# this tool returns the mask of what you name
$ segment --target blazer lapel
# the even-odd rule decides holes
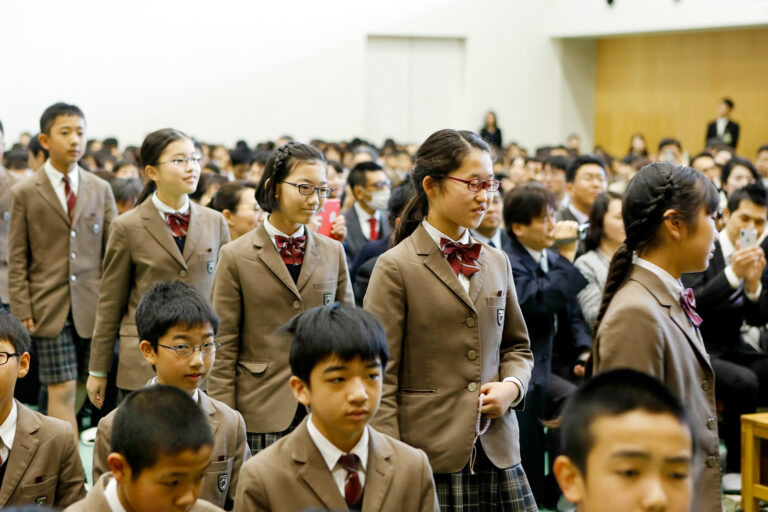
[[[190,217],[184,249],[183,256],[184,260],[188,262],[193,257],[195,249],[202,236],[207,231],[206,218],[202,215],[201,208],[190,200]]]
[[[141,208],[141,214],[144,221],[144,226],[147,231],[157,242],[167,252],[181,265],[187,269],[186,263],[179,250],[168,227],[164,222],[159,212],[152,202],[151,198],[149,198],[136,208]]]
[[[412,238],[417,254],[425,256],[425,265],[448,287],[453,291],[455,295],[467,304],[471,309],[475,309],[474,303],[464,289],[455,273],[435,242],[432,239],[422,225],[419,225],[413,233]],[[469,282],[476,277],[474,275]]]
[[[302,290],[307,283],[321,259],[321,254],[316,239],[316,235],[305,228],[305,232],[307,240],[304,257],[301,270],[298,278],[296,286],[298,290]]]
[[[265,229],[263,223],[256,228],[253,234],[253,241],[254,245],[257,249],[257,254],[264,263],[273,273],[297,298],[301,299],[299,292],[283,261]],[[302,274],[304,273],[302,268]]]
[[[485,279],[489,275],[486,271],[487,267],[487,248],[483,247],[476,262],[480,270],[471,276],[469,280],[470,284],[469,289],[469,297],[472,303],[476,305],[479,294],[483,287]],[[478,242],[475,239],[474,242]]]
[[[73,214],[72,225],[76,225],[85,208],[92,202],[94,188],[93,183],[89,176],[86,175],[86,171],[78,168],[78,177],[79,183],[77,197]]]
[[[4,506],[16,488],[27,469],[39,446],[40,439],[35,435],[39,429],[39,423],[33,414],[17,401],[16,403],[18,414],[15,438],[7,464],[6,471],[0,492],[0,507]]]
[[[38,171],[35,180],[41,196],[51,207],[69,227],[71,223],[66,211],[63,208],[49,179],[43,168]]]
[[[290,439],[292,446],[292,460],[299,465],[298,474],[320,499],[328,510],[347,510],[348,506],[340,493],[331,473],[325,461],[309,435],[306,418],[301,425],[291,434]]]
[[[365,510],[377,511],[382,509],[382,503],[392,482],[394,474],[394,470],[393,463],[391,459],[393,453],[390,446],[386,443],[381,435],[373,429],[369,427],[368,431],[370,436],[368,461],[366,475],[366,479],[362,509]]]
[[[219,425],[219,422],[215,415],[216,410],[213,406],[209,397],[202,390],[198,389],[198,394],[199,406],[207,416],[208,422],[211,428],[212,434],[215,438]]]

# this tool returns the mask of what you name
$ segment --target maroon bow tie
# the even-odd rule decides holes
[[[306,242],[306,236],[292,237],[287,237],[276,235],[275,236],[276,245],[281,257],[286,265],[301,265],[303,262],[303,257],[305,252]]]
[[[702,322],[702,318],[696,313],[695,309],[696,305],[693,291],[691,288],[687,288],[681,292],[681,305],[689,321],[694,327],[698,328]]]
[[[441,238],[440,244],[442,253],[447,256],[448,261],[457,276],[461,273],[470,278],[475,272],[479,271],[479,267],[476,262],[481,250],[481,244],[477,243],[461,244],[453,242],[446,238]]]
[[[185,214],[175,213],[170,214],[165,212],[165,218],[168,225],[173,234],[173,237],[182,238],[187,236],[188,227],[190,216],[190,211]]]

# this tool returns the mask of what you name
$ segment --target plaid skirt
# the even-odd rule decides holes
[[[87,380],[90,351],[90,339],[81,338],[77,333],[70,313],[58,337],[51,338],[31,337],[38,357],[38,363],[32,362],[32,364],[39,364],[39,379],[42,384],[47,385],[57,384],[69,381],[78,380],[83,383]]]
[[[280,439],[292,432],[302,421],[307,414],[306,407],[299,403],[293,420],[287,429],[281,432],[263,433],[257,433],[247,432],[247,442],[251,451],[251,455],[255,455]]]
[[[475,474],[471,474],[468,463],[460,472],[445,474],[434,474],[436,489],[441,512],[537,512],[538,508],[521,463],[505,469],[496,468],[485,454],[479,441],[476,446],[477,450],[475,465]]]

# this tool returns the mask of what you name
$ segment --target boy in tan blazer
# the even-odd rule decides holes
[[[132,512],[157,512],[162,511],[191,512],[222,511],[219,507],[199,499],[206,471],[212,454],[213,438],[204,413],[184,391],[172,386],[157,385],[143,388],[128,395],[115,416],[110,453],[107,460],[111,472],[103,474],[86,498],[67,508],[65,512],[116,512],[128,510]]]
[[[39,504],[54,507],[66,507],[85,496],[84,476],[75,434],[68,423],[34,412],[13,398],[16,380],[27,375],[30,363],[29,349],[31,343],[29,335],[18,319],[6,312],[0,312],[0,508],[14,505]]]
[[[0,303],[7,305],[9,304],[8,281],[8,241],[11,213],[11,188],[16,182],[15,178],[0,164]],[[0,143],[0,162],[2,158],[2,148]],[[0,142],[2,139],[2,131],[0,128]]]
[[[68,421],[77,430],[75,397],[79,382],[85,383],[90,339],[93,333],[102,257],[110,224],[117,212],[110,184],[78,167],[77,162],[85,149],[86,127],[82,111],[74,105],[58,103],[46,109],[41,118],[40,142],[49,152],[49,159],[34,177],[13,186],[9,246],[9,289],[11,310],[32,334],[40,364],[40,381],[48,387],[48,415]]]
[[[434,512],[439,510],[431,469],[425,454],[375,430],[366,424],[378,409],[381,393],[381,374],[388,357],[386,338],[382,328],[373,315],[364,311],[335,303],[307,311],[293,319],[285,329],[293,336],[290,357],[291,371],[290,385],[296,399],[311,410],[311,414],[294,431],[251,458],[243,467],[235,501],[235,511],[299,512],[307,509],[380,511],[391,510]]]
[[[241,415],[226,405],[210,397],[199,389],[207,377],[214,362],[216,346],[214,338],[218,325],[218,318],[205,298],[193,286],[180,282],[164,282],[156,285],[142,299],[137,309],[136,322],[142,340],[139,347],[146,361],[156,369],[157,377],[147,383],[174,386],[187,392],[204,412],[211,428],[214,438],[210,464],[205,473],[203,489],[200,498],[226,509],[231,509],[241,465],[251,456],[246,441],[245,423]],[[107,460],[110,452],[111,435],[117,409],[99,421],[93,456],[93,482],[97,481],[109,468]],[[193,352],[190,356],[182,353],[191,347]]]

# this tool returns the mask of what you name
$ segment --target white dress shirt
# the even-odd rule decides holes
[[[568,205],[568,209],[576,219],[579,225],[587,223],[589,219],[589,215],[579,211],[572,203]]]
[[[502,249],[501,234],[501,228],[497,228],[497,229],[492,237],[488,238],[476,231],[472,231],[472,236],[478,240],[487,244],[491,245],[498,249]]]
[[[359,202],[356,201],[353,206],[358,218],[361,230],[366,239],[370,241],[371,235],[370,217],[376,218],[377,222],[377,228],[380,236],[382,230],[381,225],[381,218],[382,216],[380,211],[375,211],[373,215],[371,215],[360,206]]]
[[[304,234],[305,226],[301,225],[298,230],[291,235],[286,234],[281,231],[272,225],[267,217],[263,222],[265,229],[271,240],[276,249],[277,247],[277,243],[275,239],[276,236],[282,236],[288,238],[295,238]]]
[[[105,489],[104,494],[106,500],[112,512],[126,512],[126,510],[123,506],[119,499],[118,492],[118,484],[116,479],[113,476],[109,481]]]
[[[422,221],[422,225],[441,251],[442,249],[440,243],[441,238],[445,238],[456,243],[463,244],[467,244],[472,242],[470,235],[469,230],[465,228],[464,232],[458,241],[452,239],[433,226],[425,219]],[[519,394],[518,399],[513,402],[510,407],[518,405],[524,398],[524,388],[521,381],[515,377],[507,377],[502,382],[512,382],[516,384],[519,390]],[[469,294],[470,278],[460,272],[457,277],[465,291]]]
[[[65,174],[55,169],[50,162],[50,160],[47,160],[44,165],[44,170],[50,182],[53,187],[65,213],[68,212],[64,181],[63,180]],[[79,178],[78,167],[74,165],[74,169],[66,174],[69,178],[72,191],[77,197],[79,187]]]
[[[0,427],[0,439],[1,443],[0,450],[0,456],[3,464],[7,461],[9,454],[14,442],[18,416],[17,405],[14,399],[12,402],[12,407],[6,419]]]
[[[728,123],[728,119],[726,118],[717,118],[716,121],[716,132],[717,136],[721,137],[725,134],[725,129]]]
[[[194,392],[191,396],[194,401],[199,404],[199,395],[200,391],[197,387]],[[150,386],[158,384],[157,379],[157,377],[154,377],[148,382],[147,386]]]
[[[184,203],[180,209],[176,210],[161,201],[158,197],[156,192],[151,196],[151,200],[157,209],[164,223],[166,223],[166,219],[165,214],[179,214],[183,215],[188,213],[190,209],[190,201],[188,196],[185,196],[185,200]]]
[[[675,278],[665,270],[647,260],[638,257],[635,261],[635,264],[650,271],[660,278],[669,291],[674,297],[679,298],[684,290],[684,286],[680,280]]]
[[[719,233],[719,240],[721,249],[726,266],[724,273],[729,283],[734,290],[738,288],[743,283],[743,279],[739,278],[735,273],[730,264],[731,257],[735,251],[735,248],[731,242],[725,229]],[[745,287],[744,294],[749,300],[753,302],[757,301],[762,291],[762,283],[759,281],[757,290],[753,293],[747,293]]]
[[[347,470],[338,463],[340,457],[346,453],[339,449],[322,434],[313,423],[312,416],[310,413],[307,422],[308,433],[318,450],[321,454],[343,498],[345,495],[345,483],[347,474]],[[366,426],[358,442],[349,453],[357,455],[360,461],[360,466],[357,471],[359,480],[362,488],[364,489],[366,472],[368,461],[369,437],[368,426]]]

